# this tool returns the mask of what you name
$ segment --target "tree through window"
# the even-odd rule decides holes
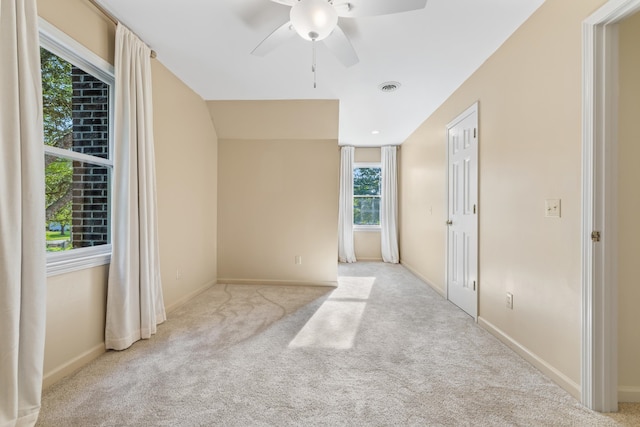
[[[41,47],[41,64],[43,99],[43,133],[45,149],[45,199],[47,252],[62,251],[77,248],[109,244],[109,203],[111,164],[109,149],[109,125],[110,85],[48,50]]]
[[[354,215],[353,222],[354,225],[367,226],[380,226],[381,170],[380,165],[372,166],[361,166],[356,164],[353,171],[353,195],[354,193],[353,208]]]

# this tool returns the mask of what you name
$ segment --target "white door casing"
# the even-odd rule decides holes
[[[447,241],[447,298],[476,320],[478,312],[478,103],[477,102],[447,125],[448,202]]]
[[[582,352],[581,387],[582,403],[591,409],[604,412],[616,411],[618,402],[617,353],[617,280],[616,260],[617,236],[616,222],[617,210],[617,184],[615,171],[617,166],[617,55],[618,51],[617,24],[640,10],[640,0],[610,0],[583,22],[583,150],[582,253]]]

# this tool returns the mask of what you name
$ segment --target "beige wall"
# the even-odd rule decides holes
[[[363,231],[354,230],[354,247],[357,261],[382,261],[381,248],[381,234],[379,230]]]
[[[318,139],[338,140],[338,102],[334,100],[273,100],[271,101],[208,101],[207,104],[220,139],[251,140],[308,140]]]
[[[64,376],[72,372],[99,355],[104,352],[104,336],[108,265],[96,268],[86,269],[67,274],[49,277],[47,281],[47,301],[44,376],[44,386],[47,387]]]
[[[381,235],[379,230],[356,231],[354,233],[354,244],[356,259],[359,261],[382,261],[381,248]],[[381,152],[380,148],[373,148],[355,147],[354,160],[357,164],[359,162],[368,163],[381,163]]]
[[[227,283],[236,282],[306,283],[335,284],[337,277],[337,238],[339,155],[337,144],[337,129],[338,107],[336,101],[259,101],[229,102],[208,102],[213,119],[220,134],[218,165],[218,249],[218,281]],[[302,256],[302,264],[295,264],[295,256]]]
[[[485,62],[402,146],[401,177],[400,237],[402,261],[441,292],[445,291],[446,204],[446,171],[445,128],[447,123],[472,104],[479,100],[479,309],[480,323],[524,355],[574,395],[579,395],[580,372],[581,302],[580,264],[581,174],[581,22],[601,5],[605,0],[572,1],[547,0],[530,19]],[[547,197],[562,199],[562,218],[544,218],[544,201]],[[505,307],[505,294],[509,290],[514,296],[513,311]]]
[[[165,304],[169,310],[216,280],[216,263],[217,137],[204,101],[183,84],[157,61],[152,60],[155,134],[159,217],[160,253]],[[107,266],[48,277],[47,322],[44,369],[45,387],[103,352]],[[113,25],[84,0],[59,0],[54,2],[38,0],[39,15],[109,62],[113,63],[115,29]],[[181,269],[181,280],[175,280],[177,267]]]
[[[640,157],[640,128],[638,124],[640,117],[640,12],[621,23],[619,29],[620,67],[619,71],[620,85],[619,105],[618,186],[618,233],[619,321],[619,384],[621,401],[638,400],[640,396],[640,312],[638,306],[640,299],[640,287],[637,282],[640,275],[640,224],[637,219],[640,208],[640,193],[637,188],[640,181],[640,172],[637,161]]]
[[[381,148],[364,147],[355,147],[354,152],[354,163],[381,163]]]
[[[161,264],[165,304],[169,310],[184,302],[205,287],[215,283],[217,274],[217,173],[218,139],[205,102],[179,80],[158,61],[152,61],[154,109],[154,121],[158,198],[158,214]]]
[[[83,45],[108,62],[113,64],[113,59],[115,48],[115,25],[87,1],[75,0],[37,0],[38,15]]]

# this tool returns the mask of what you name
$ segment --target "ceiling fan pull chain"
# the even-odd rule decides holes
[[[312,41],[312,70],[314,77],[314,90],[317,86],[317,77],[316,79],[317,74],[316,69],[317,69],[316,64],[316,43],[314,38]]]

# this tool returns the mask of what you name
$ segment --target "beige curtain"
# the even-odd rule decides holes
[[[109,273],[105,341],[107,349],[121,350],[129,347],[137,340],[150,338],[156,331],[156,325],[166,320],[162,291],[160,271],[157,226],[155,164],[152,111],[150,49],[123,25],[119,24],[116,31],[115,74],[114,163],[112,219],[112,255]]]
[[[353,168],[355,148],[351,146],[342,146],[341,151],[340,180],[339,201],[339,218],[338,245],[339,243],[338,254],[339,262],[348,263],[356,262],[353,232]]]
[[[45,334],[46,285],[44,166],[41,81],[36,0],[0,0],[0,240],[0,426],[27,426],[35,424],[40,410]]]
[[[397,215],[398,210],[397,205],[397,162],[396,158],[397,146],[385,146],[381,148],[381,171],[382,171],[380,216],[381,230],[381,253],[384,262],[391,263],[399,263],[399,259]]]

